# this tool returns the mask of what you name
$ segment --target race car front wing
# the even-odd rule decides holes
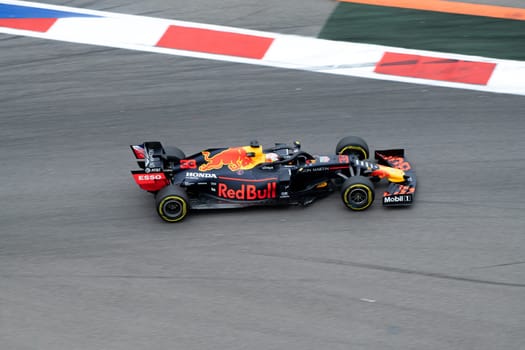
[[[390,182],[386,190],[384,191],[382,200],[383,206],[390,207],[408,206],[413,204],[415,199],[416,183],[416,177],[415,172],[410,163],[405,159],[404,149],[395,149],[393,150],[375,151],[375,157],[379,164],[402,170],[404,173],[404,181],[398,183]]]

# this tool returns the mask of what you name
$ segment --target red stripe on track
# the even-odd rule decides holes
[[[381,60],[376,66],[374,71],[377,73],[391,75],[445,81],[471,84],[486,85],[496,67],[495,63],[478,62],[416,55],[405,54],[399,53],[385,52]]]
[[[272,38],[243,34],[205,29],[171,25],[167,30],[159,41],[156,46],[181,50],[192,51],[257,59],[262,59],[272,43],[274,39]]]
[[[52,25],[56,22],[57,18],[8,18],[0,18],[0,27],[5,27],[14,29],[27,30],[39,32],[47,32]]]

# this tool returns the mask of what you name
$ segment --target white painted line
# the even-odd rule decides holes
[[[377,301],[373,299],[364,298],[359,299],[364,302],[373,303],[374,303]]]
[[[136,23],[120,18],[104,18],[89,17],[85,18],[64,18],[57,21],[47,33],[49,37],[57,40],[97,45],[102,42],[106,45],[112,43],[117,46],[125,45],[154,46],[166,30],[166,25],[155,21],[147,20]]]

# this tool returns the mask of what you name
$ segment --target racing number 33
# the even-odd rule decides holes
[[[192,159],[183,159],[181,160],[180,161],[180,168],[183,169],[193,169],[197,168],[197,165],[196,160]]]

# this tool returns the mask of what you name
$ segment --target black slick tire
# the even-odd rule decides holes
[[[348,136],[343,138],[337,143],[335,151],[337,155],[352,155],[357,156],[359,160],[364,160],[368,158],[370,154],[368,144],[362,138],[355,136]]]
[[[185,153],[180,149],[176,147],[172,146],[167,146],[163,148],[167,156],[171,158],[184,159],[186,158]]]
[[[173,223],[181,221],[187,216],[190,208],[188,196],[184,189],[177,185],[168,185],[159,191],[156,195],[155,200],[157,212],[161,219],[167,222]]]
[[[342,186],[341,191],[342,200],[346,207],[354,211],[360,211],[364,210],[368,208],[372,205],[375,196],[373,183],[368,178],[361,176],[355,176],[349,178],[345,180]]]

